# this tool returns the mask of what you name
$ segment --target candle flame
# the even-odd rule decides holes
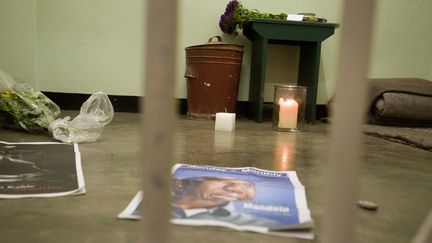
[[[281,105],[286,104],[284,105],[295,104],[293,103],[297,104],[297,103],[294,99],[290,98],[289,98],[285,100],[284,98],[280,98],[279,101],[279,105]]]

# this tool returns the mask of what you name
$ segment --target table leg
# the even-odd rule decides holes
[[[305,120],[311,124],[316,118],[316,108],[317,92],[320,60],[321,42],[310,42],[301,45],[300,48],[299,72],[298,75],[298,85],[307,86],[307,94],[306,103]]]
[[[268,44],[268,40],[265,38],[258,38],[253,42],[252,49],[251,72],[250,83],[249,100],[252,104],[250,113],[253,119],[257,122],[263,122],[264,91],[265,80],[266,68],[266,64]]]

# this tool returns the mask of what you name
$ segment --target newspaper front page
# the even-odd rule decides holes
[[[82,194],[86,193],[81,163],[81,156],[77,144],[65,144],[53,142],[29,142],[11,143],[0,141],[0,198],[8,199],[34,197],[53,197]]]
[[[199,226],[208,226],[223,227],[240,231],[246,231],[307,239],[313,239],[313,222],[306,198],[305,189],[299,180],[295,171],[272,171],[249,167],[234,168],[199,165],[177,164],[173,167],[171,192],[172,196],[171,209],[171,222],[175,224]],[[118,215],[119,218],[130,219],[141,219],[140,212],[141,201],[145,193],[138,192],[123,212]]]

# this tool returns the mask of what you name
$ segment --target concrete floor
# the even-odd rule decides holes
[[[0,200],[0,243],[18,242],[139,242],[139,221],[116,220],[116,216],[127,205],[139,188],[140,174],[137,152],[139,148],[139,114],[117,113],[112,123],[105,129],[101,140],[93,143],[80,144],[87,194],[80,196],[74,196],[44,199],[30,199]],[[214,132],[214,121],[202,121],[188,120],[182,117],[177,121],[177,126],[174,162],[223,166],[251,166],[273,170],[295,170],[306,189],[309,206],[316,224],[316,242],[320,242],[324,213],[323,206],[326,161],[328,156],[329,132],[329,124],[316,124],[299,133],[285,133],[272,131],[270,121],[259,124],[247,119],[238,119],[234,133]],[[377,213],[358,209],[358,218],[356,226],[356,242],[374,242],[387,243],[410,242],[428,211],[432,209],[432,153],[430,152],[368,136],[365,136],[365,152],[360,185],[360,198],[372,201],[380,205]],[[181,226],[172,226],[174,242],[184,243],[197,242],[248,242],[310,242],[308,241],[212,228]],[[0,140],[13,142],[18,141],[53,141],[47,133],[32,134],[0,129]]]

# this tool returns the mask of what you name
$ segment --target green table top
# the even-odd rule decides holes
[[[252,18],[244,24],[243,30],[243,34],[251,40],[258,38],[264,38],[272,40],[301,41],[308,41],[321,42],[334,34],[334,30],[340,26],[336,23],[320,23],[301,21],[276,20],[272,19],[264,19]]]
[[[261,23],[270,24],[283,25],[302,26],[311,26],[328,28],[328,27],[333,28],[337,28],[341,25],[337,23],[333,23],[325,22],[326,23],[318,22],[298,21],[285,20],[273,19],[252,18],[250,18],[248,22],[253,23]]]

